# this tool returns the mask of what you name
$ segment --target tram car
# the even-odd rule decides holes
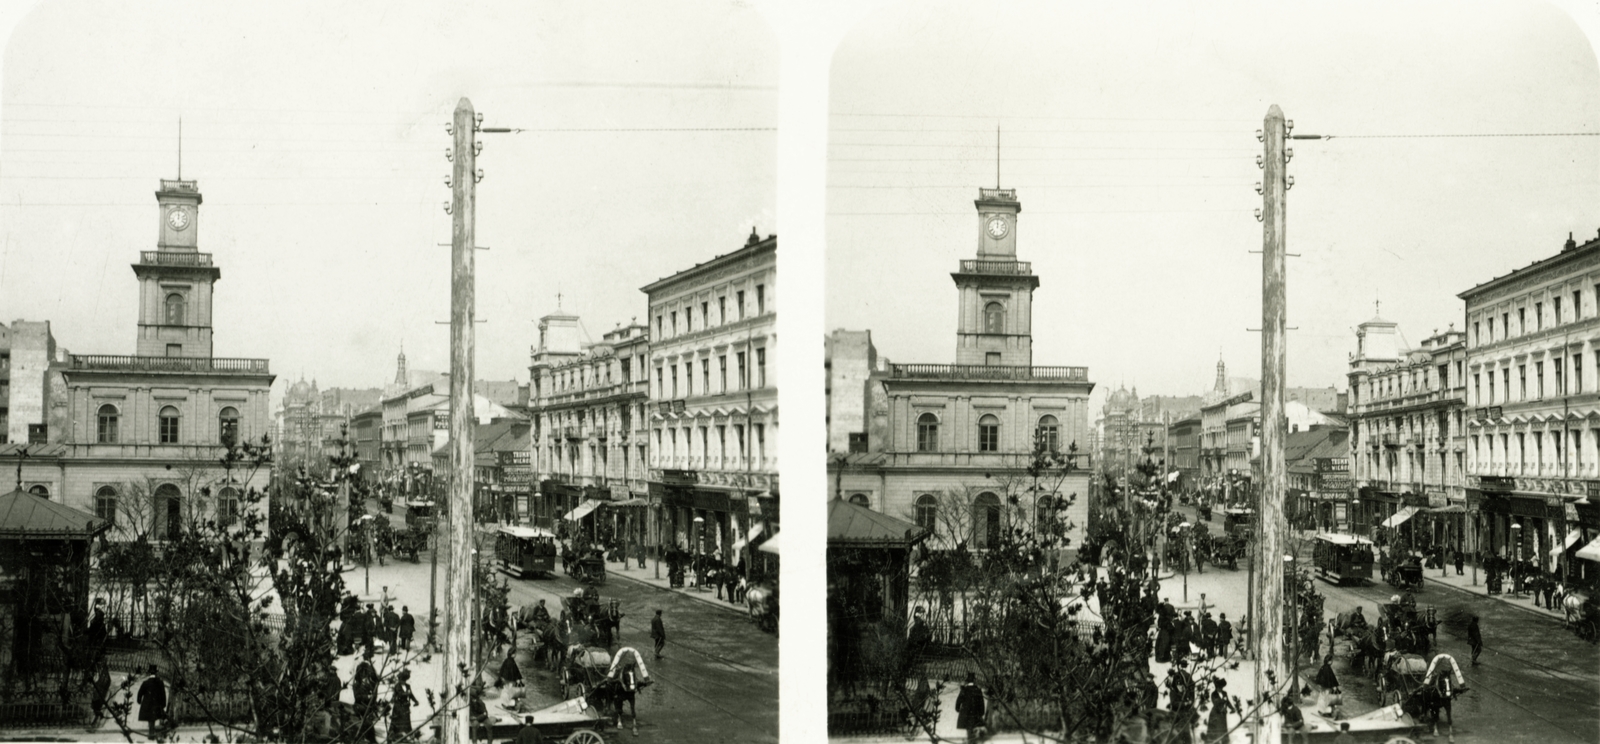
[[[1362,584],[1370,582],[1373,575],[1373,543],[1368,539],[1353,535],[1330,533],[1321,533],[1315,536],[1313,547],[1313,563],[1320,578],[1335,584],[1353,583]]]
[[[1224,522],[1223,529],[1227,534],[1248,537],[1254,529],[1256,519],[1255,510],[1247,508],[1235,508],[1224,509]]]
[[[522,526],[501,526],[497,532],[495,546],[498,569],[506,574],[520,578],[531,578],[535,576],[554,576],[559,551],[554,533],[541,528]]]

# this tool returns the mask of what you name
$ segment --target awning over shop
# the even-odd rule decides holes
[[[1566,539],[1560,543],[1553,545],[1550,551],[1551,558],[1559,558],[1564,551],[1576,543],[1581,539],[1581,530],[1570,530],[1567,534]]]
[[[1464,505],[1458,504],[1445,505],[1447,506],[1433,507],[1426,510],[1430,513],[1441,514],[1448,514],[1465,513],[1466,509]]]
[[[641,507],[648,506],[649,500],[644,498],[635,497],[627,499],[608,503],[613,507]]]
[[[1402,508],[1383,522],[1382,526],[1390,528],[1398,527],[1412,517],[1417,511],[1417,507],[1411,506],[1407,506]]]
[[[781,535],[775,534],[757,548],[760,551],[770,553],[775,555],[780,553],[779,539]]]
[[[593,499],[583,501],[580,505],[569,512],[565,517],[566,520],[575,522],[581,520],[599,506],[600,502]]]
[[[1600,538],[1597,538],[1577,551],[1576,556],[1580,558],[1596,562],[1600,562]]]

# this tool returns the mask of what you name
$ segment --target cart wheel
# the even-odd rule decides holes
[[[576,731],[563,740],[563,744],[605,744],[605,738],[600,734],[592,730],[585,729]]]

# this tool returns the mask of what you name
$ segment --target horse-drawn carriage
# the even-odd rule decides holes
[[[1380,621],[1386,637],[1393,642],[1395,650],[1403,654],[1427,654],[1431,650],[1432,640],[1435,636],[1438,622],[1436,609],[1430,606],[1420,610],[1412,604],[1392,602],[1380,605]]]
[[[570,576],[584,584],[603,585],[606,580],[606,569],[604,556],[601,550],[597,548],[589,548],[576,551],[568,549],[561,554],[563,570]]]
[[[1390,704],[1389,695],[1394,694],[1396,703],[1407,698],[1422,685],[1428,669],[1428,660],[1420,654],[1395,652],[1386,653],[1381,663],[1378,678],[1378,688],[1381,703]]]
[[[1421,590],[1423,583],[1422,555],[1415,552],[1408,552],[1398,555],[1385,551],[1381,564],[1382,576],[1385,581],[1396,588],[1413,591]]]
[[[604,602],[593,585],[574,590],[571,596],[562,598],[563,617],[570,621],[575,631],[583,631],[592,636],[589,640],[606,647],[613,645],[620,627],[620,621],[623,614],[620,609],[620,601],[614,598]]]
[[[603,733],[609,722],[600,707],[589,699],[602,697],[603,693],[592,691],[586,695],[581,695],[525,715],[531,715],[535,726],[544,741],[565,744],[606,744],[607,740]],[[516,738],[526,725],[521,718],[502,717],[485,725],[473,724],[474,738],[481,738],[491,742],[510,741]],[[435,724],[433,740],[439,740],[439,726]]]
[[[613,660],[608,649],[595,646],[576,644],[568,647],[559,670],[560,680],[567,695],[582,695],[595,689],[605,678]]]
[[[1220,566],[1226,565],[1230,570],[1237,570],[1239,560],[1244,557],[1248,544],[1247,538],[1243,534],[1231,533],[1210,536],[1205,552],[1209,557],[1210,563]]]
[[[750,620],[762,630],[768,632],[775,632],[778,627],[778,595],[776,585],[762,582],[751,586],[746,594],[747,609]]]

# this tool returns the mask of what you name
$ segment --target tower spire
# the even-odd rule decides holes
[[[996,133],[996,189],[1001,189],[1001,127],[997,122]]]
[[[182,120],[180,115],[178,123],[178,139],[177,162],[177,180],[182,180]]]

